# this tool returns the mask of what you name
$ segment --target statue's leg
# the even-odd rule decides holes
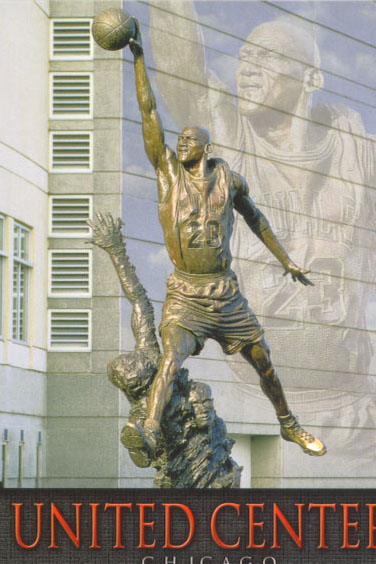
[[[276,411],[277,417],[281,426],[281,435],[285,440],[297,443],[302,448],[305,453],[312,455],[319,456],[326,453],[326,448],[324,444],[300,426],[297,419],[289,409],[282,386],[277,373],[271,361],[270,348],[264,338],[257,343],[246,345],[241,351],[242,356],[255,368],[260,377],[260,382],[262,390],[272,403]]]
[[[173,383],[175,377],[185,359],[195,351],[197,344],[193,335],[188,331],[175,324],[170,324],[162,329],[161,334],[163,346],[163,354],[159,369],[154,379],[150,392],[148,402],[147,418],[145,422],[145,426],[149,426],[155,429],[159,428],[164,409],[171,399]]]
[[[264,338],[256,343],[247,345],[240,351],[242,355],[255,369],[260,377],[260,382],[262,390],[272,403],[276,411],[278,417],[288,415],[290,411],[284,393],[282,386],[277,373],[271,361],[270,348]]]
[[[149,393],[147,416],[143,428],[135,423],[129,421],[124,427],[122,433],[122,442],[128,449],[133,462],[140,467],[149,466],[154,456],[160,425],[164,409],[171,398],[174,379],[182,364],[187,357],[195,351],[197,343],[193,335],[188,331],[175,324],[170,324],[162,328],[161,333],[164,351],[158,372],[155,377]]]

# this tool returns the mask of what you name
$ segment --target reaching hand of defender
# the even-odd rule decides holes
[[[98,224],[88,219],[87,222],[93,230],[93,237],[89,242],[109,252],[116,249],[118,250],[122,248],[124,244],[123,241],[122,226],[124,225],[123,221],[119,218],[115,221],[110,213],[107,213],[105,217],[101,213],[96,214]]]
[[[143,49],[142,40],[139,23],[137,19],[138,18],[133,17],[133,20],[135,24],[136,30],[136,32],[135,37],[130,39],[129,42],[129,46],[134,56],[139,56],[143,54]]]
[[[291,261],[289,261],[289,262],[283,265],[285,270],[283,276],[285,276],[290,273],[294,282],[297,280],[304,285],[307,286],[309,285],[314,286],[314,283],[308,279],[305,275],[309,273],[311,271],[303,269],[300,268]]]

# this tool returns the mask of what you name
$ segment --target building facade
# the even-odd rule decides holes
[[[315,317],[316,303],[298,295],[268,310],[262,303],[281,284],[282,272],[256,248],[246,257],[241,242],[246,240],[240,225],[236,228],[233,252],[243,290],[264,326],[289,400],[302,423],[328,443],[328,454],[320,460],[305,456],[296,446],[281,441],[273,410],[259,389],[256,373],[246,372],[241,357],[226,358],[214,340],[207,343],[201,355],[185,362],[192,378],[210,384],[216,408],[236,442],[232,455],[244,468],[241,487],[367,487],[374,481],[374,471],[368,463],[375,429],[374,390],[374,279],[371,265],[373,255],[364,252],[375,245],[363,210],[375,204],[362,196],[371,193],[375,160],[374,137],[361,128],[362,119],[342,109],[321,136],[332,141],[318,174],[331,182],[322,193],[306,170],[298,181],[310,186],[317,197],[304,201],[313,213],[294,205],[297,162],[290,162],[282,150],[277,158],[258,153],[266,140],[260,137],[251,161],[240,156],[251,154],[252,130],[229,143],[224,98],[236,98],[232,82],[246,33],[242,27],[227,48],[231,2],[218,2],[217,24],[213,26],[212,2],[195,3],[197,14],[187,1],[174,10],[168,0],[160,0],[154,12],[147,3],[119,1],[29,0],[14,2],[0,0],[0,15],[10,23],[2,31],[6,48],[0,53],[0,65],[7,82],[1,93],[0,174],[0,431],[2,439],[2,480],[4,487],[151,487],[154,470],[135,468],[120,442],[120,432],[128,414],[128,402],[106,379],[106,364],[122,351],[132,350],[134,343],[130,322],[131,308],[124,296],[107,254],[89,244],[91,233],[86,221],[100,211],[124,219],[128,253],[152,301],[158,324],[165,293],[165,281],[172,269],[167,255],[159,222],[155,174],[145,155],[134,84],[131,51],[104,51],[92,42],[91,25],[94,15],[107,7],[124,8],[139,18],[144,40],[146,55],[169,146],[175,147],[178,132],[185,119],[200,120],[184,102],[186,93],[194,100],[205,100],[207,113],[219,117],[204,125],[214,128],[214,155],[222,156],[247,177],[252,194],[297,262],[309,256],[299,251],[315,238],[332,245],[331,233],[338,233],[352,260],[341,257],[338,271],[332,268],[331,254],[317,247],[312,274],[325,306]],[[372,132],[372,104],[364,93],[371,76],[355,77],[360,86],[344,103],[339,85],[330,83],[331,74],[338,74],[334,67],[326,69],[330,84],[319,102],[369,112]],[[291,167],[295,174],[272,173],[286,180],[288,187],[270,194],[269,202],[258,196],[256,177],[266,160]],[[253,2],[242,2],[243,9],[256,25],[277,19],[272,9]],[[330,188],[339,200],[345,188],[345,217],[319,207]],[[333,146],[339,130],[349,166],[329,169],[328,162],[338,162]],[[322,337],[338,346],[329,363]],[[189,53],[195,63],[177,68],[176,59]],[[206,56],[205,69],[214,69],[205,80],[197,71]],[[363,314],[349,318],[342,310],[350,307]],[[345,296],[338,316],[335,294]],[[351,72],[342,68],[342,80],[351,79]],[[354,295],[365,295],[361,304],[354,304]],[[284,343],[295,342],[294,355]],[[247,286],[247,277],[255,279],[255,286]],[[290,217],[299,217],[294,231]],[[289,230],[297,233],[301,239],[288,236]],[[369,360],[359,365],[360,353]],[[265,184],[269,171],[260,172]],[[171,42],[177,35],[184,44]]]

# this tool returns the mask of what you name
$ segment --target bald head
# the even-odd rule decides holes
[[[275,122],[276,114],[270,110],[279,110],[293,114],[297,112],[304,115],[308,113],[311,102],[311,93],[321,88],[323,83],[322,73],[319,68],[320,60],[318,48],[315,40],[306,30],[283,20],[275,20],[270,22],[266,22],[254,28],[239,51],[239,63],[236,75],[237,83],[238,105],[241,114],[251,117],[263,116],[263,120],[269,119]]]
[[[205,129],[201,127],[197,126],[187,126],[181,131],[181,135],[195,135],[198,140],[204,145],[210,144],[210,136],[209,132]]]
[[[282,20],[273,20],[275,21],[265,22],[254,28],[245,41],[269,48],[279,53],[305,63],[309,66],[316,67],[320,67],[320,57],[317,43],[311,34],[303,28]]]

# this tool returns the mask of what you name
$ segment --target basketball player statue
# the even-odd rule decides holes
[[[151,465],[157,470],[154,479],[154,488],[239,488],[242,468],[231,458],[231,449],[235,440],[228,437],[225,423],[215,412],[209,386],[189,379],[187,370],[182,367],[177,375],[173,387],[171,400],[164,412],[160,436]],[[134,349],[123,353],[108,363],[107,372],[110,382],[122,391],[130,403],[129,420],[133,426],[142,426],[146,416],[149,391],[160,362],[160,350],[156,335],[153,307],[128,255],[122,229],[123,223],[119,217],[116,221],[111,215],[97,212],[95,221],[88,220],[92,233],[91,243],[104,250],[109,256],[117,274],[125,297],[132,306],[131,327],[135,342]],[[142,467],[150,462],[137,447],[133,449],[133,444],[126,444],[130,457],[136,466]],[[128,428],[129,422],[122,430],[121,439],[124,445],[124,433]]]
[[[153,459],[163,413],[170,400],[174,380],[184,360],[190,355],[199,354],[207,338],[214,338],[227,354],[239,353],[259,373],[262,389],[274,406],[280,425],[283,439],[297,443],[307,454],[319,456],[326,453],[325,445],[300,426],[296,418],[290,411],[278,376],[271,361],[269,348],[263,336],[263,330],[239,290],[236,276],[230,268],[232,258],[229,246],[234,219],[233,208],[242,215],[248,226],[281,263],[286,274],[291,273],[293,280],[307,286],[313,284],[306,276],[307,272],[294,264],[276,238],[267,220],[248,195],[248,187],[244,178],[230,169],[226,162],[208,156],[211,150],[209,134],[203,128],[195,126],[184,127],[179,136],[176,153],[165,144],[164,133],[145,66],[141,35],[136,19],[137,33],[129,44],[134,57],[135,76],[137,96],[142,118],[143,135],[146,153],[156,172],[159,196],[159,217],[164,233],[167,250],[176,269],[167,282],[167,297],[164,305],[160,330],[163,346],[163,356],[148,397],[147,416],[142,426],[132,422],[126,424],[123,431],[123,443],[129,448],[136,449],[143,466],[149,465]]]

